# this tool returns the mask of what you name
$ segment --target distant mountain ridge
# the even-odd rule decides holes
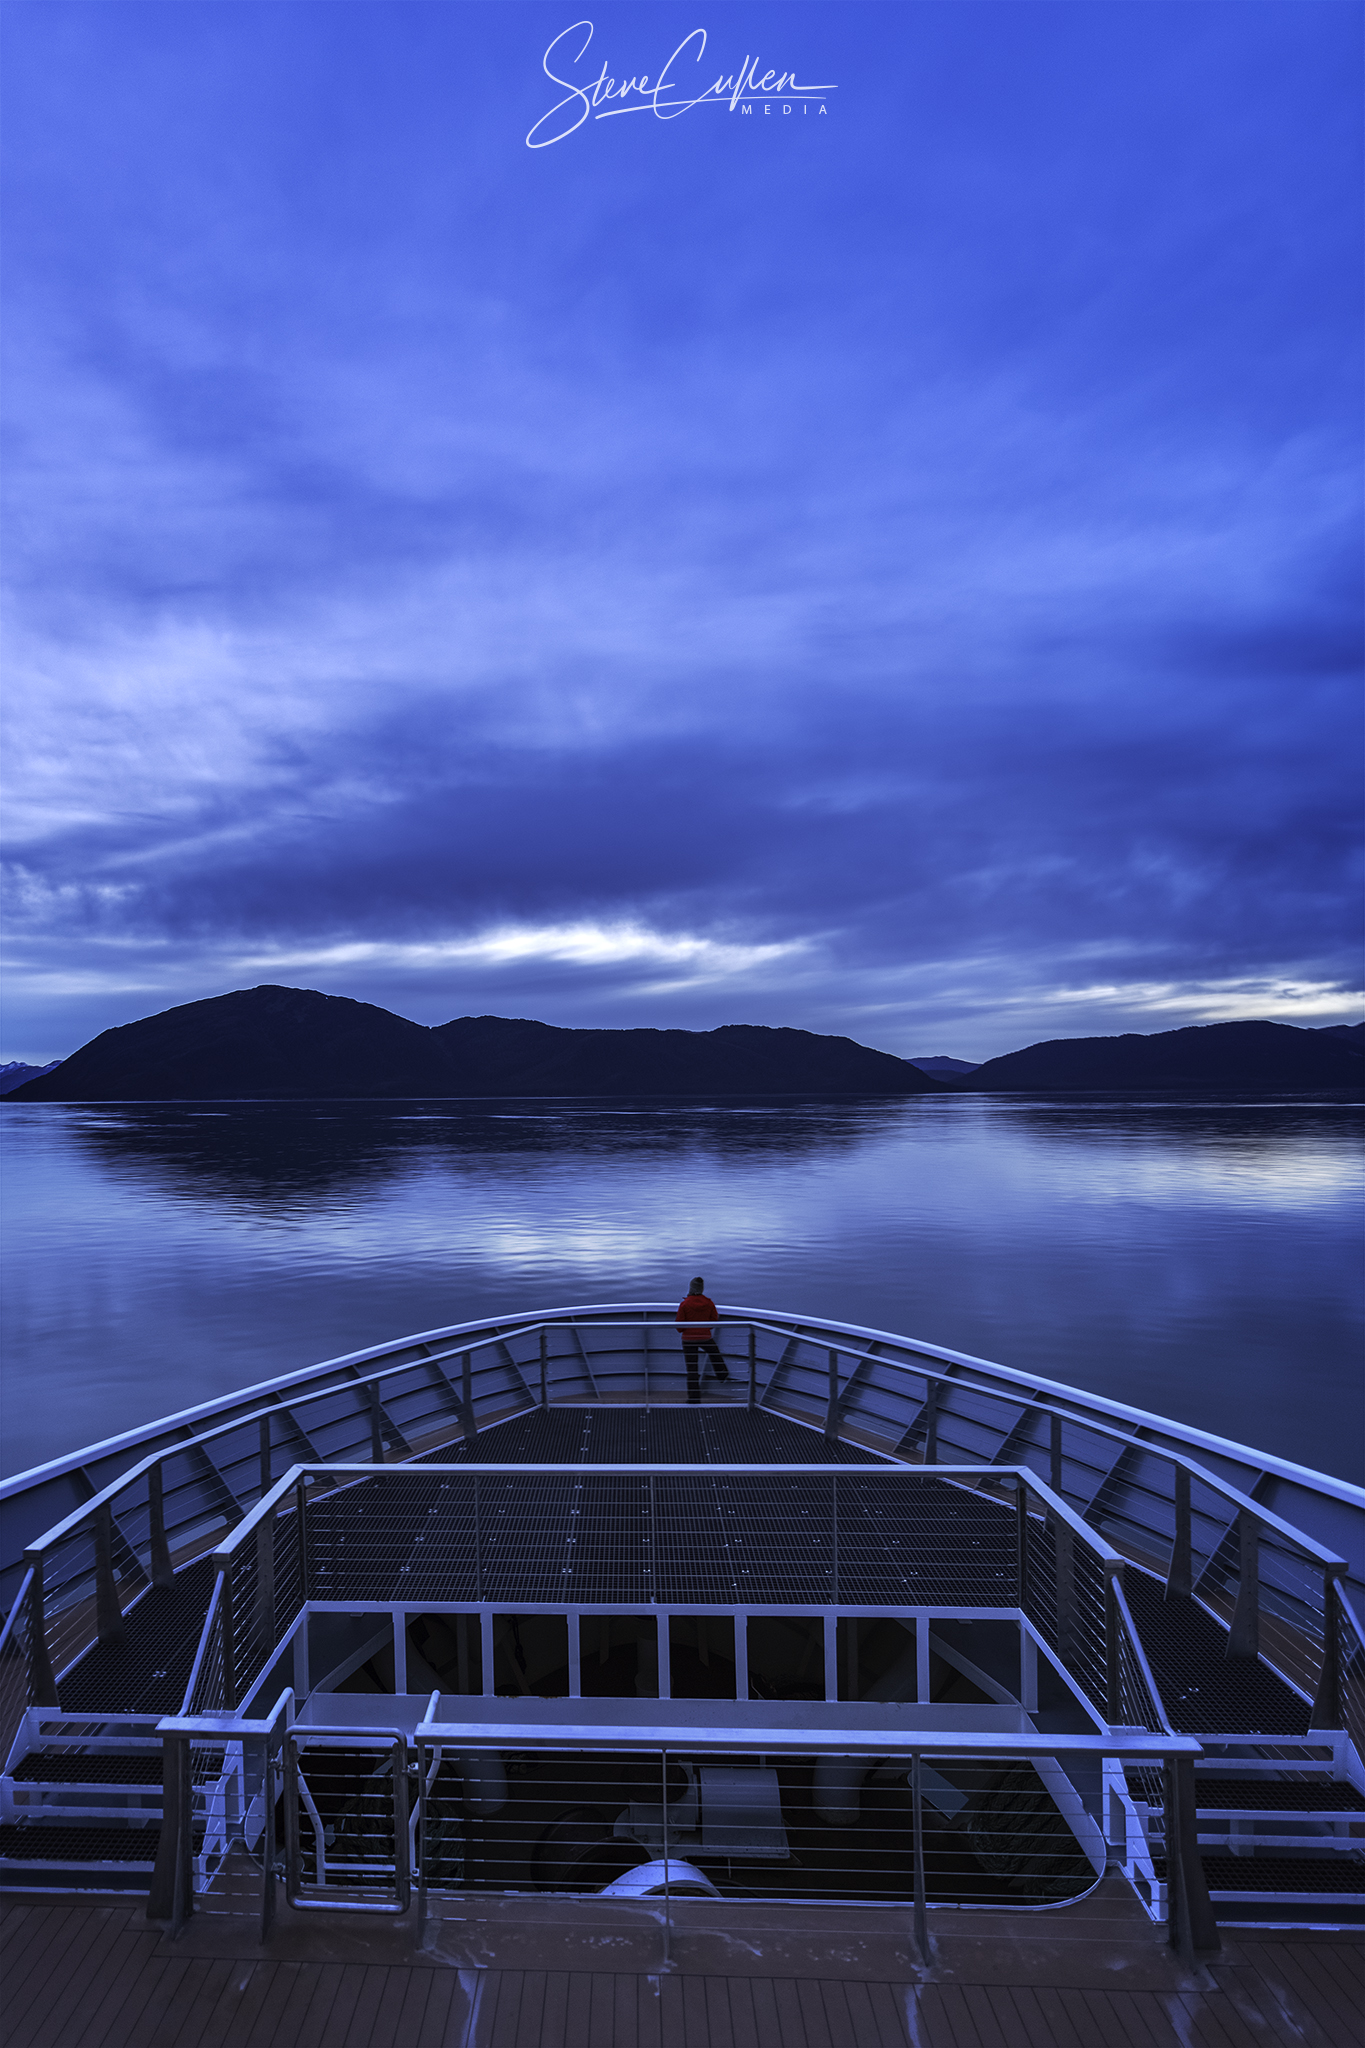
[[[1265,1088],[1309,1091],[1359,1085],[1365,1078],[1365,1061],[1357,1044],[1331,1028],[1321,1032],[1262,1020],[1185,1027],[1168,1032],[1046,1041],[987,1062],[955,1084],[959,1092],[1086,1091],[1208,1088],[1237,1091]],[[1360,1027],[1338,1027],[1344,1033]]]
[[[940,1092],[942,1085],[903,1060],[840,1038],[788,1028],[730,1025],[706,1033],[677,1030],[578,1030],[497,1017],[461,1018],[436,1028],[419,1025],[373,1005],[314,991],[265,986],[188,1004],[102,1033],[41,1079],[24,1082],[11,1098],[25,1101],[359,1099],[435,1096],[825,1093],[906,1094]]]
[[[62,1063],[58,1059],[42,1065],[34,1065],[19,1061],[12,1061],[0,1065],[0,1096],[9,1095],[26,1082],[49,1074]]]
[[[1194,1026],[1166,1032],[1045,1041],[974,1067],[943,1054],[912,1062],[838,1037],[783,1027],[727,1025],[708,1032],[662,1029],[571,1029],[525,1019],[467,1016],[433,1028],[419,1025],[376,1006],[318,992],[267,985],[189,1004],[102,1033],[67,1059],[44,1069],[23,1069],[8,1090],[0,1068],[0,1095],[16,1101],[395,1099],[418,1097],[847,1094],[1277,1089],[1306,1091],[1358,1087],[1365,1081],[1365,1025],[1308,1029],[1260,1021]]]

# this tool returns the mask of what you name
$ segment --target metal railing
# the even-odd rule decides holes
[[[0,1645],[0,1737],[6,1744],[26,1704],[56,1704],[60,1679],[96,1641],[114,1638],[129,1607],[215,1543],[266,1490],[279,1464],[426,1459],[467,1443],[492,1421],[539,1408],[633,1401],[667,1405],[685,1398],[685,1373],[670,1309],[653,1305],[549,1314],[430,1333],[273,1383],[223,1421],[196,1410],[178,1441],[170,1422],[153,1426],[160,1443],[3,1563],[14,1598]],[[1230,1629],[1232,1650],[1265,1655],[1312,1704],[1315,1726],[1333,1694],[1334,1580],[1347,1561],[1194,1457],[1203,1444],[1226,1467],[1238,1459],[1250,1484],[1311,1506],[1313,1475],[1190,1431],[1185,1449],[1175,1426],[1121,1407],[972,1359],[849,1327],[730,1310],[719,1327],[732,1361],[734,1397],[755,1409],[790,1417],[894,1459],[1002,1471],[1021,1465],[1124,1556],[1165,1572],[1172,1591],[1193,1593]],[[28,1515],[74,1483],[71,1466],[53,1467],[0,1488],[6,1511]],[[1324,1480],[1333,1512],[1365,1522],[1365,1495]],[[98,1472],[118,1456],[114,1446],[96,1446],[83,1463]],[[1079,1601],[1093,1608],[1095,1593],[1082,1568]]]
[[[1315,1724],[1324,1728],[1342,1728],[1349,1738],[1359,1758],[1365,1758],[1365,1628],[1342,1587],[1338,1583],[1334,1588],[1334,1627],[1329,1638],[1331,1649],[1323,1679],[1321,1717]]]
[[[707,1467],[336,1467],[291,1469],[213,1554],[215,1582],[182,1711],[232,1713],[266,1682],[306,1602],[420,1616],[426,1607],[460,1602],[539,1611],[714,1608],[745,1613],[834,1610],[946,1612],[1029,1621],[1096,1722],[1170,1732],[1122,1588],[1123,1559],[1045,1486],[1022,1472],[992,1476],[989,1494],[979,1467]],[[608,1579],[575,1584],[564,1544],[590,1546],[605,1531],[619,1548]],[[710,1577],[700,1576],[694,1555],[699,1501],[711,1536]],[[527,1530],[535,1520],[547,1560],[538,1583],[528,1559]],[[910,1506],[914,1525],[886,1525],[883,1503]],[[727,1534],[744,1553],[724,1564]]]
[[[237,1834],[258,1876],[234,1896],[269,1928],[281,1878],[293,1907],[404,1914],[415,1899],[414,1940],[425,1946],[433,1907],[459,1912],[489,1895],[546,1894],[627,1908],[636,1901],[661,1933],[666,1965],[676,1905],[687,1897],[804,1907],[870,1905],[905,1914],[921,1963],[930,1961],[930,1911],[939,1907],[1048,1911],[1090,1895],[1103,1875],[1108,1855],[1098,1827],[1075,1793],[1066,1765],[1135,1764],[1162,1778],[1169,1814],[1182,1813],[1198,1742],[1164,1733],[1092,1736],[964,1735],[962,1729],[799,1728],[736,1712],[729,1725],[672,1724],[665,1703],[653,1725],[527,1727],[524,1722],[443,1718],[437,1692],[415,1730],[301,1727],[287,1691],[262,1720],[172,1717],[161,1723],[166,1749],[166,1824],[149,1913],[179,1931],[192,1912],[220,1904],[224,1880],[197,1852],[189,1756],[224,1738],[257,1749],[261,1795],[243,1813]],[[1194,1837],[1171,1830],[1169,1942],[1188,1960],[1219,1945]],[[830,1787],[853,1788],[852,1811],[829,1805]]]
[[[223,1877],[234,1844],[260,1841],[259,1923],[263,1940],[273,1923],[276,1899],[275,1818],[279,1785],[279,1752],[294,1719],[294,1691],[286,1687],[266,1716],[258,1718],[164,1717],[157,1726],[163,1742],[162,1828],[148,1902],[148,1918],[166,1922],[176,1934]],[[253,1797],[248,1784],[248,1750],[254,1751],[261,1775]]]

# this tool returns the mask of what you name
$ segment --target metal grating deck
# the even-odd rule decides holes
[[[111,1827],[18,1823],[0,1825],[0,1860],[17,1863],[120,1863],[151,1866],[155,1860],[161,1825]]]
[[[807,1463],[852,1464],[885,1463],[872,1453],[842,1441],[828,1442],[819,1431],[757,1408],[702,1406],[698,1408],[541,1408],[480,1431],[474,1441],[449,1445],[423,1463],[533,1463],[594,1464]]]
[[[150,1589],[128,1610],[120,1636],[108,1643],[94,1643],[58,1683],[63,1712],[97,1710],[109,1713],[164,1714],[178,1712],[188,1682],[213,1587],[214,1573],[211,1560],[204,1558],[176,1573],[172,1587]]]
[[[1015,1524],[1012,1510],[946,1480],[889,1481],[846,1468],[835,1475],[692,1474],[486,1473],[446,1471],[363,1482],[316,1501],[308,1510],[311,1582],[315,1598],[549,1605],[881,1606],[940,1605],[1013,1606],[1015,1599]]]
[[[1352,1785],[1316,1775],[1286,1780],[1269,1780],[1263,1777],[1234,1778],[1201,1771],[1196,1778],[1197,1806],[1201,1813],[1220,1811],[1247,1811],[1282,1812],[1292,1815],[1314,1811],[1365,1816],[1365,1798]]]
[[[15,1783],[54,1785],[162,1786],[163,1780],[163,1757],[159,1747],[148,1751],[124,1753],[64,1750],[33,1752],[22,1759],[12,1774]]]
[[[1256,1658],[1226,1656],[1227,1630],[1190,1596],[1167,1597],[1160,1581],[1133,1567],[1125,1575],[1125,1591],[1173,1729],[1181,1733],[1254,1733],[1306,1735],[1310,1708],[1273,1670]]]

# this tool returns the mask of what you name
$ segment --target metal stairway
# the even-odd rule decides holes
[[[9,1889],[146,1891],[156,1856],[162,1813],[162,1744],[155,1715],[100,1713],[96,1716],[35,1707],[27,1712],[0,1782],[0,1884]]]
[[[1229,1631],[1193,1597],[1167,1594],[1159,1578],[1130,1567],[1126,1579],[1127,1596],[1168,1717],[1175,1731],[1199,1736],[1205,1753],[1195,1764],[1195,1808],[1200,1855],[1215,1915],[1223,1923],[1365,1925],[1365,1786],[1358,1782],[1360,1763],[1344,1734],[1309,1727],[1311,1705],[1261,1657],[1228,1655]],[[1165,1876],[1164,1793],[1158,1773],[1131,1770],[1124,1779],[1124,1802],[1137,1840],[1126,1844],[1125,1870],[1154,1912],[1164,1911]]]
[[[0,1889],[147,1891],[156,1857],[162,1814],[163,1743],[156,1731],[159,1717],[180,1709],[212,1589],[212,1569],[206,1559],[178,1572],[171,1587],[151,1587],[129,1608],[116,1635],[94,1643],[60,1676],[57,1705],[30,1707],[24,1714],[0,1778]]]

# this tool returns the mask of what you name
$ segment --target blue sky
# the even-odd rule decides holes
[[[664,120],[642,104],[531,150],[524,137],[559,98],[541,57],[579,15],[539,4],[10,4],[5,19],[8,948],[3,1058],[53,1058],[110,1024],[229,988],[276,980],[374,1000],[427,1023],[483,1010],[571,1024],[797,1023],[901,1051],[983,1057],[1043,1037],[1259,1015],[1323,1025],[1360,1016],[1360,25],[1356,5],[633,4],[592,9],[592,41],[562,79],[649,77],[700,27],[669,76],[709,84],[750,58],[829,90],[827,114],[701,104]]]

